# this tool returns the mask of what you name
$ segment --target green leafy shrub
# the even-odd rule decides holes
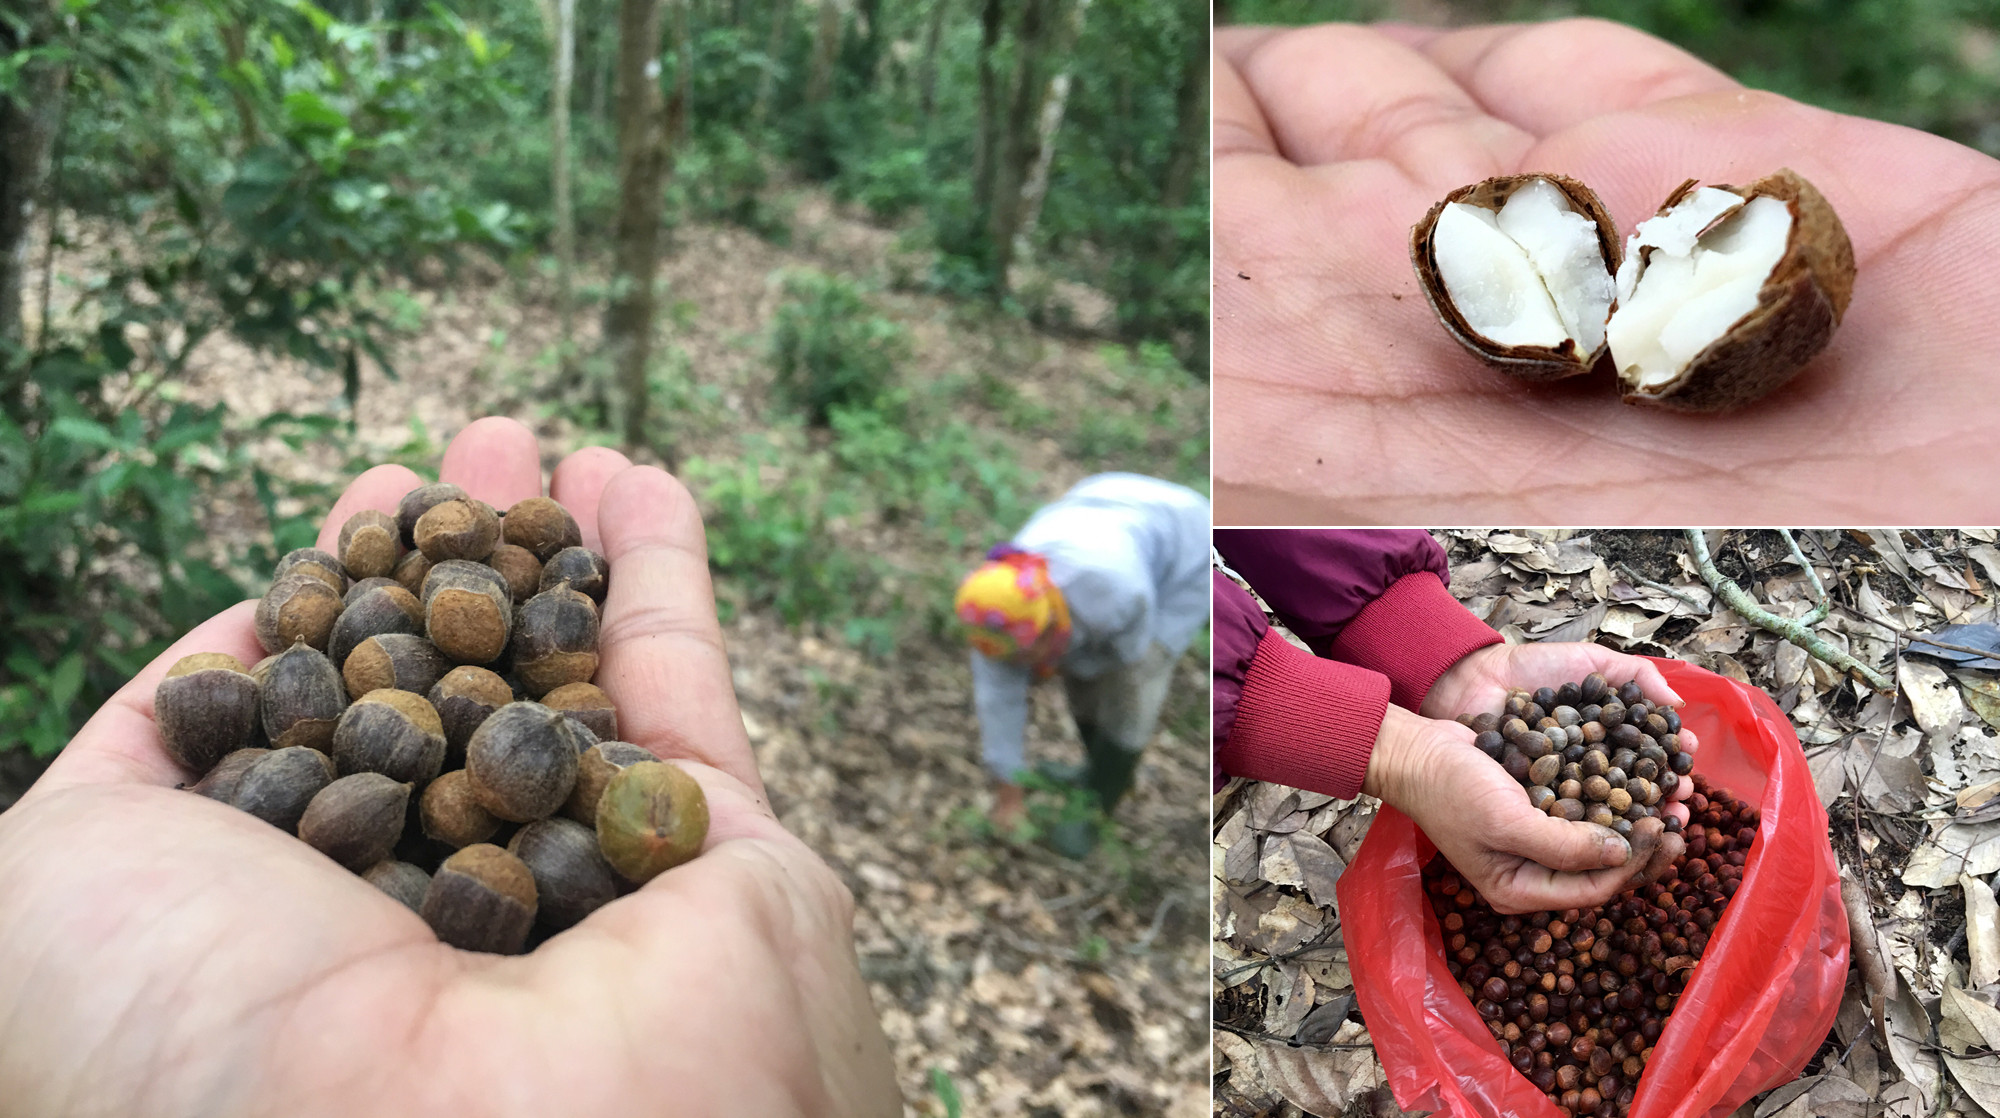
[[[834,408],[877,408],[894,405],[889,398],[895,384],[897,363],[907,351],[908,341],[901,327],[874,312],[858,285],[847,279],[814,271],[792,271],[781,280],[785,297],[775,316],[770,352],[778,393],[787,403],[803,412],[814,426],[827,426]]]

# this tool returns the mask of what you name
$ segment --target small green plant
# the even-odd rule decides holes
[[[932,1091],[945,1111],[946,1118],[961,1118],[963,1111],[963,1104],[961,1096],[949,1074],[939,1067],[930,1068],[929,1079]]]
[[[850,280],[810,270],[788,272],[781,280],[786,300],[777,311],[770,353],[779,394],[817,426],[826,426],[835,407],[879,409],[890,402],[897,363],[907,352],[908,339],[900,326],[875,313],[859,287]]]

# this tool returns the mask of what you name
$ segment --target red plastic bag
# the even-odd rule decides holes
[[[1825,814],[1794,730],[1767,695],[1681,661],[1654,660],[1685,704],[1680,717],[1698,737],[1697,772],[1759,808],[1762,821],[1741,882],[1640,1078],[1630,1118],[1726,1116],[1756,1093],[1794,1078],[1824,1040],[1838,1010],[1848,970],[1848,931]],[[1556,1108],[1503,1058],[1490,1033],[1447,969],[1442,936],[1425,894],[1420,872],[1436,850],[1407,817],[1385,806],[1337,888],[1339,911],[1357,1000],[1400,1107],[1456,1118],[1555,1118]]]

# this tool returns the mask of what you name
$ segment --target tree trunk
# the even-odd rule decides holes
[[[689,134],[691,110],[691,77],[694,64],[689,23],[689,8],[692,0],[671,0],[673,7],[673,36],[676,53],[676,71],[675,90],[668,112],[669,129],[671,142],[677,145],[686,141]]]
[[[49,169],[61,103],[69,77],[68,66],[39,61],[28,64],[18,76],[12,94],[0,94],[0,369],[14,365],[15,357],[24,353],[23,304],[31,234],[38,203]],[[50,4],[26,18],[47,20],[23,27],[10,21],[0,23],[0,53],[11,53],[41,45],[55,17]],[[25,31],[25,37],[17,37],[16,28]]]
[[[646,446],[647,377],[655,303],[655,281],[662,189],[667,153],[664,101],[659,86],[662,0],[621,0],[618,19],[617,122],[620,200],[615,226],[613,291],[604,322],[605,346],[624,392],[624,434],[628,447]]]
[[[982,225],[990,219],[994,197],[993,187],[998,111],[997,79],[994,67],[994,55],[1000,35],[1004,11],[1002,0],[984,0],[981,13],[982,34],[978,58],[979,105],[972,176],[975,214]]]
[[[1198,171],[1207,159],[1209,142],[1209,91],[1210,69],[1207,35],[1199,32],[1189,34],[1183,54],[1183,64],[1177,95],[1177,125],[1162,188],[1161,204],[1168,208],[1179,208],[1189,202]],[[1206,21],[1206,14],[1191,4],[1184,6],[1190,21]]]
[[[818,21],[806,91],[807,106],[816,107],[824,103],[831,95],[833,66],[839,43],[841,20],[839,0],[818,0]]]
[[[938,67],[937,62],[945,16],[950,5],[950,0],[933,0],[926,31],[923,53],[920,64],[918,78],[921,117],[927,125],[934,116]]]
[[[1074,0],[1063,26],[1061,36],[1053,55],[1064,62],[1064,68],[1051,81],[1041,107],[1034,164],[1023,186],[1020,201],[1020,215],[1013,241],[1013,255],[1025,264],[1032,256],[1032,240],[1046,196],[1056,144],[1072,82],[1071,69],[1085,14],[1092,0]]]
[[[574,336],[574,277],[576,257],[575,227],[571,191],[570,101],[574,75],[575,0],[552,0],[554,35],[552,100],[552,187],[555,225],[559,326],[558,353],[558,382],[567,389],[575,387],[577,381]]]
[[[238,116],[243,148],[246,152],[256,147],[260,141],[260,131],[257,125],[253,107],[242,87],[240,77],[232,77],[229,83],[233,103]],[[227,60],[232,70],[239,70],[246,58],[247,30],[240,20],[233,19],[221,24],[220,31]]]
[[[752,115],[753,125],[761,125],[767,117],[775,86],[775,80],[779,56],[783,49],[787,17],[795,0],[773,0],[771,21],[765,50],[766,66],[760,78]]]
[[[1044,87],[1040,76],[1048,36],[1049,14],[1045,0],[1025,0],[1022,6],[1016,45],[1016,66],[1011,103],[994,172],[993,205],[989,218],[988,235],[993,255],[991,275],[995,299],[1006,295],[1014,238],[1021,212],[1021,191],[1028,164],[1035,156],[1033,144],[1036,104]]]

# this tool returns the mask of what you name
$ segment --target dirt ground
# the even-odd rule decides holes
[[[1206,641],[1180,665],[1179,686],[1110,839],[1082,863],[985,835],[979,823],[988,800],[963,649],[932,639],[910,638],[884,660],[747,610],[725,625],[746,725],[780,817],[836,867],[857,897],[857,949],[893,1047],[908,1106],[914,1114],[1197,1115],[1208,1101],[1200,806],[1208,782]],[[795,190],[792,241],[782,248],[738,228],[696,224],[676,228],[662,273],[667,337],[711,400],[698,417],[674,416],[676,455],[724,458],[763,421],[770,374],[763,357],[764,328],[779,303],[778,269],[807,265],[879,285],[874,303],[911,334],[907,382],[1002,366],[1024,396],[1068,414],[1099,405],[1117,375],[1091,337],[1048,335],[976,307],[895,287],[912,262],[898,257],[895,236],[809,190]],[[400,379],[365,368],[353,437],[294,449],[272,439],[255,450],[281,482],[339,484],[355,463],[435,453],[472,417],[499,413],[523,420],[542,436],[546,466],[597,438],[545,401],[556,323],[539,282],[474,265],[437,290],[410,292],[421,325],[397,349]],[[344,414],[339,380],[218,336],[197,349],[180,390],[188,399],[227,402],[238,426],[279,412]],[[249,485],[218,493],[205,514],[216,559],[228,558],[268,529]],[[1010,448],[1049,499],[1090,471],[1052,438],[1008,432]],[[1029,760],[1081,758],[1059,687],[1037,689]],[[972,557],[941,553],[910,534],[877,528],[871,538],[910,561],[955,568]],[[1205,386],[1191,379],[1174,413],[1206,419]],[[1079,290],[1074,321],[1103,315],[1102,300]],[[57,271],[87,269],[90,237]],[[312,498],[283,497],[280,513],[312,512]]]
[[[1707,532],[1718,573],[1739,583],[1765,611],[1805,621],[1820,647],[1811,652],[1756,625],[1717,599],[1681,532],[1479,530],[1435,533],[1450,555],[1453,594],[1512,642],[1590,640],[1639,654],[1680,658],[1764,690],[1791,719],[1829,819],[1828,837],[1843,879],[1866,895],[1845,996],[1831,1032],[1795,1076],[1782,1075],[1735,1111],[1736,1118],[1976,1116],[2000,1112],[2000,932],[1993,895],[2000,836],[2000,661],[1912,640],[1923,635],[1971,650],[1999,648],[2000,556],[1994,529],[1799,531],[1798,544],[1825,592],[1821,594],[1778,531]],[[1366,836],[1376,805],[1237,780],[1213,798],[1214,1115],[1400,1115],[1352,987],[1355,966],[1343,945],[1334,886]],[[1881,688],[1823,658],[1843,652],[1877,675]]]

